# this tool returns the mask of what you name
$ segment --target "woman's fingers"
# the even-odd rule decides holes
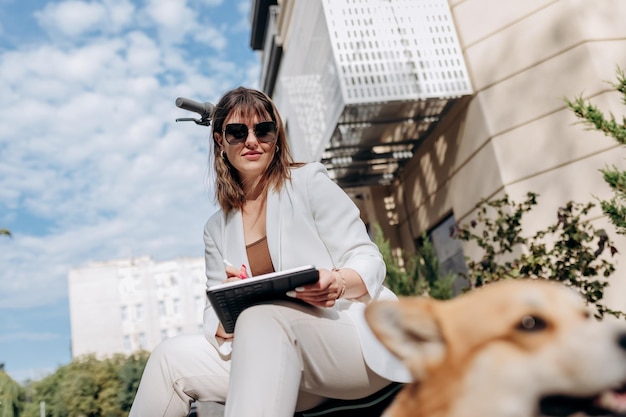
[[[289,291],[286,295],[298,299],[313,305],[321,307],[331,307],[334,305],[339,294],[340,289],[336,282],[325,282],[322,279],[321,282],[297,288],[293,291]]]
[[[227,266],[226,265],[225,270],[227,277],[239,277],[239,270],[238,270],[233,266]]]

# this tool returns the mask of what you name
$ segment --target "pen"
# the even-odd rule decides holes
[[[242,279],[248,278],[247,269],[244,263],[241,267],[241,272],[239,273],[239,277]],[[226,259],[223,259],[223,263],[227,266],[234,267],[234,265]]]

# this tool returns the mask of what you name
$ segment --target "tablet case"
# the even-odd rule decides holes
[[[224,283],[212,286],[207,289],[207,295],[216,313],[226,332],[233,333],[238,316],[244,309],[253,305],[272,300],[288,299],[293,300],[284,294],[300,286],[318,282],[319,276],[317,269],[312,265],[307,265],[300,267],[262,275],[232,282]]]

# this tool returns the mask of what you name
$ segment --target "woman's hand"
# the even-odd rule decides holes
[[[247,275],[247,271],[244,265],[243,264],[240,270],[239,270],[235,267],[231,265],[227,265],[226,267],[225,265],[225,270],[227,277],[228,278],[224,281],[224,283],[228,282],[237,281],[243,279],[248,276]]]
[[[335,305],[336,301],[344,291],[344,281],[341,274],[337,271],[333,271],[326,269],[319,269],[319,279],[316,283],[296,288],[295,291],[286,292],[288,296],[301,300],[315,306],[322,307],[331,307]]]
[[[233,333],[227,333],[223,327],[221,323],[219,323],[218,326],[216,333],[216,336],[219,337],[226,339],[231,339],[235,336],[234,335]]]

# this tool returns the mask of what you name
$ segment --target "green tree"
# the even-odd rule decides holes
[[[0,229],[0,235],[5,235],[10,237],[12,236],[10,231],[7,229]]]
[[[385,285],[398,295],[408,296],[417,295],[427,295],[433,298],[442,299],[449,299],[453,297],[452,284],[455,279],[454,274],[442,272],[435,251],[429,238],[424,234],[421,239],[422,243],[415,254],[406,255],[403,251],[399,251],[398,257],[393,255],[389,239],[385,239],[379,224],[374,224],[374,242],[379,248],[383,257],[387,270]]]
[[[584,125],[591,129],[599,131],[612,138],[618,143],[622,145],[626,144],[626,118],[622,117],[618,122],[613,114],[606,115],[593,104],[580,96],[573,100],[565,99],[568,106]],[[600,170],[605,181],[613,192],[614,196],[609,200],[602,200],[600,203],[602,210],[616,227],[618,233],[626,235],[626,172],[613,165]],[[620,96],[622,103],[626,105],[626,76],[623,69],[617,68],[617,82],[609,83]]]
[[[142,351],[143,352],[135,353],[127,358],[117,372],[118,379],[120,380],[120,388],[117,393],[117,403],[120,409],[125,411],[129,411],[133,401],[141,379],[147,360],[149,356],[148,352]]]
[[[537,203],[537,194],[529,192],[525,201],[517,204],[506,196],[500,199],[482,200],[477,206],[476,218],[465,224],[457,227],[456,235],[459,239],[474,244],[481,255],[475,260],[467,258],[469,289],[490,282],[502,279],[526,277],[555,280],[578,290],[588,302],[596,307],[598,318],[608,314],[621,317],[624,313],[610,309],[602,303],[605,288],[609,285],[608,277],[614,272],[614,265],[605,259],[607,255],[614,256],[617,252],[604,229],[595,229],[591,223],[585,220],[590,210],[594,207],[594,203],[584,204],[569,202],[556,211],[556,223],[530,236],[525,236],[522,232],[522,219]]]
[[[31,382],[26,386],[28,400],[25,405],[23,416],[38,417],[40,414],[40,403],[45,402],[46,414],[47,417],[58,417],[67,416],[68,412],[60,397],[59,388],[67,372],[67,367],[60,367],[55,373],[48,376],[39,381]]]
[[[30,401],[26,405],[24,412],[24,417],[39,417],[39,405],[41,401],[45,402],[47,417],[119,417],[127,415],[131,405],[148,356],[148,352],[141,352],[130,356],[118,355],[106,359],[100,360],[91,355],[75,359],[69,364],[61,367],[53,374],[39,381],[33,382],[27,387]]]
[[[0,364],[0,417],[15,417],[19,416],[23,406],[24,396],[24,389],[4,371],[4,364]]]

